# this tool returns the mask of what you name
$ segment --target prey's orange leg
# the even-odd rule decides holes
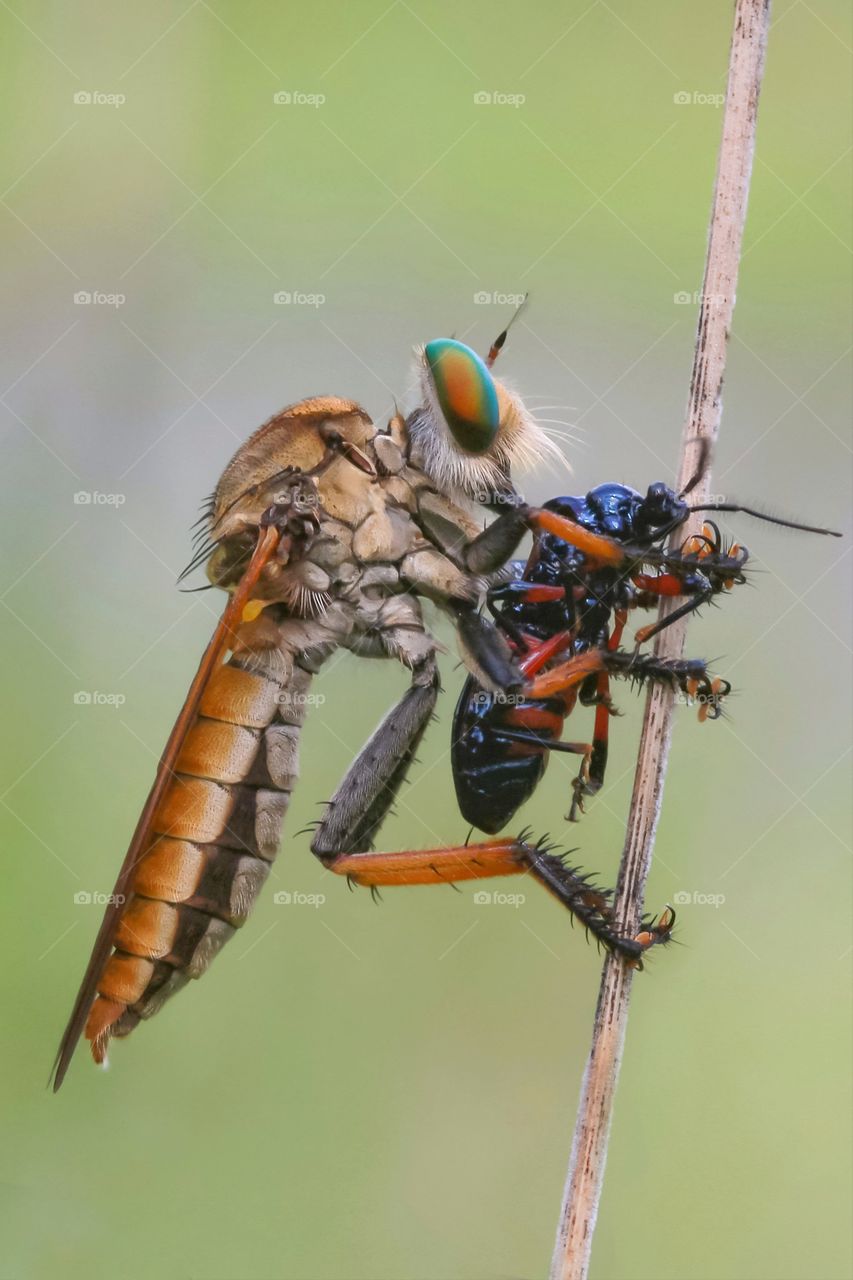
[[[591,649],[555,666],[550,670],[535,676],[527,682],[524,688],[525,696],[536,699],[553,697],[565,693],[579,685],[589,676],[598,674],[607,670],[607,650]]]
[[[583,798],[596,794],[603,785],[608,757],[610,717],[615,714],[610,695],[610,674],[606,669],[598,675],[596,682],[596,707],[593,740],[588,757],[583,760],[578,774],[573,784],[573,796],[567,820],[573,822],[578,821],[578,813],[584,812]],[[607,652],[612,653],[618,650],[627,618],[627,610],[621,609],[616,611],[614,625],[607,644]]]
[[[584,553],[590,562],[612,565],[622,564],[627,558],[626,551],[618,541],[605,535],[594,533],[578,523],[556,513],[542,508],[528,508],[527,519],[530,527],[560,538]]]

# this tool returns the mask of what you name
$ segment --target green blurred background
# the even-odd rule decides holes
[[[57,1099],[44,1083],[101,914],[74,895],[108,893],[167,733],[208,635],[218,600],[176,592],[195,509],[240,441],[277,408],[310,393],[352,396],[379,420],[408,389],[412,345],[453,331],[483,350],[513,310],[503,295],[532,294],[501,370],[561,433],[575,475],[536,472],[525,483],[531,497],[672,478],[686,396],[730,33],[730,4],[360,2],[270,5],[219,0],[115,8],[16,1],[3,7],[3,227],[5,258],[3,585],[3,926],[2,1275],[10,1277],[201,1277],[226,1280],[510,1280],[547,1271],[601,962],[555,903],[525,883],[522,905],[475,905],[472,891],[390,890],[379,907],[322,871],[301,834],[405,679],[401,671],[346,657],[315,687],[327,697],[305,731],[302,775],[270,893],[206,978],[115,1051],[106,1076],[80,1056]],[[637,982],[594,1258],[596,1280],[776,1280],[849,1275],[849,546],[733,519],[729,527],[754,549],[754,582],[693,625],[688,644],[736,684],[728,720],[704,727],[680,711],[648,903],[681,902],[679,941]],[[714,491],[849,529],[849,12],[845,4],[781,0],[775,10]],[[563,824],[572,761],[556,759],[524,821],[581,847],[580,860],[614,880],[642,706],[622,689],[608,786],[578,829]],[[389,848],[459,840],[446,747],[460,673],[452,653],[443,664],[447,698],[383,844]],[[321,907],[275,905],[278,890],[326,895]]]

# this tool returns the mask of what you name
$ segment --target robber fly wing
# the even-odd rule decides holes
[[[126,904],[133,873],[150,842],[152,821],[162,798],[173,777],[174,767],[190,728],[194,722],[205,689],[215,669],[230,645],[247,603],[263,569],[278,545],[280,534],[276,527],[270,526],[263,530],[248,567],[227,604],[213,636],[206,649],[160,760],[154,781],[135,829],[103,918],[84,977],[61,1041],[52,1073],[53,1091],[60,1088],[85,1025]]]

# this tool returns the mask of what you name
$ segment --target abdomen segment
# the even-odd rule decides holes
[[[278,655],[241,655],[216,669],[204,693],[197,718],[181,747],[173,777],[154,815],[152,840],[133,872],[128,899],[120,918],[113,951],[102,973],[85,1032],[96,1060],[103,1062],[110,1037],[127,1035],[142,1020],[150,1017],[191,978],[200,978],[223,945],[248,916],[277,854],[283,821],[298,772],[298,742],[311,675],[296,665],[287,681],[273,664]]]

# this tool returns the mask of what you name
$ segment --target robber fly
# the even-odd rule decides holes
[[[435,641],[423,622],[420,598],[432,600],[451,618],[466,666],[482,688],[542,697],[575,685],[604,666],[594,650],[540,676],[526,677],[502,632],[480,613],[484,582],[505,567],[528,530],[571,539],[579,526],[558,512],[527,506],[512,488],[511,468],[554,449],[519,399],[490,373],[506,333],[483,360],[460,341],[439,338],[418,351],[419,405],[406,420],[397,413],[381,431],[358,404],[329,396],[305,400],[284,409],[254,433],[227,465],[202,519],[202,543],[192,565],[206,563],[210,583],[228,592],[228,602],[173,728],[112,894],[55,1062],[54,1089],[60,1087],[79,1037],[85,1034],[96,1062],[104,1063],[110,1038],[126,1036],[192,978],[198,978],[250,912],[278,850],[282,825],[298,772],[298,745],[310,683],[335,649],[401,662],[411,673],[411,685],[356,757],[313,835],[311,849],[331,871],[363,886],[438,883],[530,872],[601,940],[637,964],[644,950],[669,936],[670,917],[644,925],[634,939],[619,935],[603,895],[544,846],[519,836],[453,848],[385,853],[370,851],[434,710],[439,689]],[[608,555],[613,540],[588,532],[583,549]],[[478,504],[496,515],[483,531],[471,512]]]
[[[610,694],[610,676],[625,677],[640,686],[654,680],[668,683],[699,704],[699,719],[717,718],[730,683],[709,676],[704,659],[666,660],[638,648],[668,626],[744,580],[749,551],[738,544],[724,547],[718,527],[711,523],[676,549],[665,550],[664,543],[696,511],[741,511],[764,520],[812,533],[829,534],[833,531],[788,521],[731,503],[690,505],[688,498],[704,475],[709,457],[703,448],[694,474],[680,495],[663,483],[652,484],[644,495],[622,484],[604,483],[583,496],[556,498],[544,506],[575,524],[570,537],[539,531],[527,563],[515,562],[513,580],[490,588],[487,605],[512,645],[520,668],[529,679],[562,659],[562,680],[571,664],[597,654],[603,668],[584,677],[581,685],[565,686],[544,697],[488,691],[469,675],[459,699],[454,719],[451,754],[456,793],[461,813],[476,828],[493,834],[503,829],[539,784],[552,750],[581,755],[568,818],[575,821],[585,796],[594,795],[603,784],[607,760],[609,720],[614,711]],[[663,597],[682,602],[661,621],[638,629],[633,653],[619,647],[630,610],[657,607]],[[563,742],[564,724],[577,702],[596,708],[592,743]],[[586,534],[608,539],[609,550],[587,546]],[[546,686],[546,675],[539,676],[539,692]]]

